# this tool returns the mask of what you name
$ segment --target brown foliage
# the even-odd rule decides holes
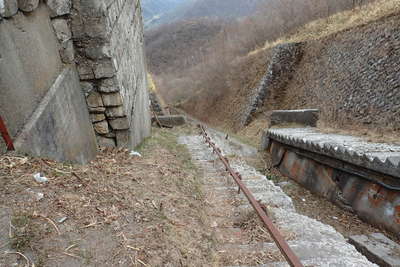
[[[273,40],[285,34],[292,32],[306,23],[315,19],[328,16],[339,11],[351,8],[373,0],[356,1],[352,0],[340,0],[336,1],[322,0],[271,0],[259,6],[257,11],[254,15],[229,22],[204,18],[188,22],[179,22],[162,27],[148,34],[146,39],[148,59],[151,72],[156,74],[156,83],[167,102],[172,103],[179,103],[188,112],[208,122],[215,120],[223,121],[227,119],[232,121],[234,113],[241,109],[241,98],[245,98],[249,88],[256,85],[266,70],[266,61],[265,52],[249,58],[248,53],[256,49],[264,46],[265,42]]]

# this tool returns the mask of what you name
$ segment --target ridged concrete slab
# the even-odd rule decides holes
[[[272,139],[285,144],[348,162],[362,167],[400,178],[400,146],[381,143],[372,143],[364,141],[362,138],[352,136],[337,134],[327,134],[318,132],[315,128],[273,128],[268,130],[264,136],[264,139]],[[264,143],[269,143],[264,140]]]

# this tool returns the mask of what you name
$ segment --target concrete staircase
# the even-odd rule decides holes
[[[237,194],[237,188],[231,178],[226,174],[225,169],[200,136],[183,136],[178,139],[181,144],[187,145],[194,162],[203,173],[203,179],[211,224],[210,226],[214,231],[217,241],[218,252],[222,266],[289,266],[270,236],[266,235],[258,236],[243,227],[244,218],[254,213],[252,208],[248,203],[243,194]],[[371,263],[352,246],[347,242],[345,238],[332,227],[310,218],[297,213],[290,197],[285,194],[280,187],[276,186],[264,176],[248,165],[240,158],[243,148],[231,146],[229,141],[219,134],[212,132],[212,139],[222,150],[227,155],[235,154],[235,158],[230,160],[231,166],[242,174],[243,180],[257,199],[267,206],[268,214],[288,241],[289,245],[305,266],[377,266]],[[267,231],[260,226],[258,231]]]

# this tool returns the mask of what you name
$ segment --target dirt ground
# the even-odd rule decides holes
[[[260,263],[265,259],[276,256],[267,254],[259,255],[247,254],[239,257],[233,253],[225,253],[226,249],[222,245],[236,236],[229,232],[227,236],[213,229],[213,224],[226,224],[230,227],[242,228],[241,240],[271,242],[270,237],[253,213],[242,214],[231,222],[224,217],[219,221],[218,216],[228,210],[228,206],[220,205],[219,212],[211,203],[210,189],[201,182],[202,175],[190,159],[190,155],[185,146],[177,144],[177,135],[193,133],[193,129],[189,127],[171,129],[154,129],[153,134],[138,150],[143,157],[132,156],[128,150],[104,149],[90,165],[82,166],[64,164],[12,154],[0,156],[0,266],[69,266],[218,266],[229,263],[250,262],[246,257],[251,257],[252,263]],[[298,212],[331,225],[346,237],[355,234],[381,232],[398,242],[393,235],[364,223],[354,215],[337,207],[328,201],[312,194],[287,178],[280,175],[276,169],[270,168],[268,155],[261,155],[256,159],[248,159],[248,162],[276,183],[292,198]],[[39,172],[49,180],[44,183],[36,182],[33,175]],[[254,137],[241,136],[250,143],[256,143],[255,138],[259,133],[253,132]]]
[[[185,129],[171,131],[155,129],[152,136],[139,150],[143,157],[131,156],[127,150],[107,149],[101,152],[93,162],[86,166],[76,166],[9,154],[0,157],[0,266],[181,266],[210,266],[216,261],[213,235],[209,233],[207,218],[203,209],[204,197],[195,168],[191,163],[188,153],[184,147],[176,143],[176,135]],[[33,175],[39,172],[49,179],[47,183],[35,182]]]

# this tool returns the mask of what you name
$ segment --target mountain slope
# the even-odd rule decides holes
[[[161,18],[166,14],[177,8],[184,3],[190,1],[188,0],[142,0],[142,9],[144,21],[145,26],[148,27],[154,25],[156,25]]]
[[[233,20],[238,18],[247,16],[255,12],[258,6],[266,0],[232,0],[228,1],[214,0],[143,0],[143,11],[145,24],[147,28],[184,20],[191,20],[204,17],[216,19],[229,20]]]
[[[208,19],[197,19],[197,20],[177,22],[161,26],[146,32],[145,37],[148,64],[152,73],[158,75],[164,72],[174,72],[182,68],[189,67],[197,63],[194,59],[197,58],[196,52],[202,54],[199,52],[206,51],[211,41],[222,29],[221,22]]]
[[[228,1],[214,0],[196,0],[188,7],[182,13],[182,18],[187,19],[201,17],[213,17],[221,19],[234,18],[246,16],[251,14],[256,11],[257,6],[266,0],[232,0]]]

